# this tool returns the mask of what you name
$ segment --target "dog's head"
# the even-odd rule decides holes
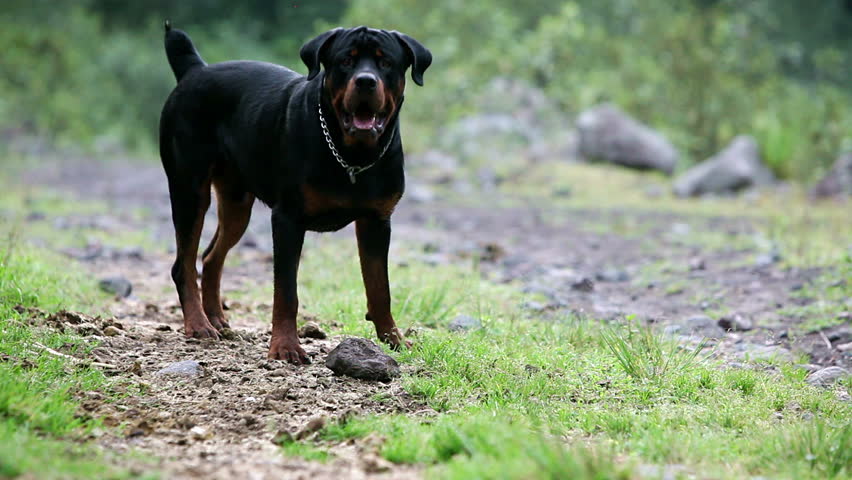
[[[308,81],[319,75],[321,65],[326,71],[323,87],[329,96],[346,145],[375,145],[389,123],[396,115],[402,101],[405,85],[405,72],[410,66],[412,79],[419,85],[423,85],[423,74],[432,62],[432,56],[428,49],[412,38],[400,32],[371,29],[363,26],[350,29],[338,28],[324,33],[304,45],[299,54],[309,70]]]

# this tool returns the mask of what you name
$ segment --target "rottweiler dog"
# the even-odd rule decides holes
[[[403,154],[398,118],[404,97],[405,73],[410,67],[412,80],[422,86],[424,72],[432,62],[431,52],[413,38],[402,33],[362,27],[330,30],[307,42],[299,53],[309,72],[306,77],[279,65],[253,61],[231,61],[206,65],[187,34],[165,23],[165,50],[178,84],[164,105],[160,121],[160,154],[168,180],[176,243],[176,257],[171,272],[182,307],[186,337],[218,339],[221,330],[228,327],[220,295],[220,280],[226,255],[244,234],[256,198],[271,208],[274,290],[269,358],[302,364],[310,362],[297,337],[297,274],[305,231],[336,231],[354,221],[367,303],[366,319],[374,322],[378,338],[396,348],[407,343],[392,318],[387,268],[392,213],[404,191]],[[212,187],[218,203],[218,227],[203,255],[200,292],[197,281],[196,260],[204,216],[210,204]]]

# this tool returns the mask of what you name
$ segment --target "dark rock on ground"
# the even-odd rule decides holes
[[[474,317],[466,315],[458,315],[449,323],[447,328],[451,331],[457,332],[466,331],[482,328],[482,324],[480,320]]]
[[[118,336],[122,334],[121,330],[114,326],[108,326],[103,330],[103,334],[110,337],[114,336]]]
[[[400,369],[396,360],[384,353],[379,346],[369,340],[361,338],[348,338],[343,341],[328,354],[325,365],[337,375],[344,375],[365,380],[388,382],[393,378],[400,376]]]
[[[836,382],[850,375],[849,371],[843,368],[835,366],[832,366],[821,369],[810,374],[806,379],[808,383],[815,386],[830,387]]]
[[[99,287],[105,292],[118,296],[116,297],[124,298],[128,297],[132,292],[132,285],[129,280],[120,276],[115,277],[108,277],[104,278],[99,281]]]
[[[74,329],[78,334],[84,336],[101,335],[103,332],[93,323],[86,322],[75,326]]]
[[[296,434],[295,437],[296,440],[303,440],[325,427],[328,419],[324,416],[317,416],[309,419],[299,430]]]
[[[763,163],[760,157],[758,144],[751,136],[738,136],[724,149],[712,157],[686,171],[675,180],[674,191],[680,197],[696,196],[704,194],[721,194],[735,192],[748,187],[770,184],[774,181],[774,176]]]
[[[320,327],[316,322],[309,321],[300,328],[298,332],[299,337],[306,338],[324,339],[327,338],[327,334]]]
[[[156,376],[173,377],[185,377],[190,378],[202,376],[204,372],[203,368],[197,361],[190,360],[173,363],[162,369],[156,372]]]
[[[594,291],[594,282],[590,279],[586,277],[581,277],[573,280],[570,285],[571,289],[577,291],[587,293]]]
[[[840,155],[832,167],[826,174],[814,187],[810,193],[814,196],[820,198],[842,195],[852,195],[852,152],[848,152]]]
[[[748,318],[739,314],[726,316],[719,319],[718,326],[727,331],[750,331],[753,327],[752,321]]]
[[[577,127],[579,134],[579,154],[589,160],[610,163],[636,169],[657,170],[670,174],[674,171],[679,154],[673,146],[663,135],[640,123],[613,105],[605,104],[587,110],[580,114],[577,120]]]

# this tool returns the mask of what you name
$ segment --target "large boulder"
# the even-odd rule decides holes
[[[506,165],[515,162],[524,163],[544,159],[574,159],[574,148],[569,119],[542,90],[524,82],[504,77],[496,77],[481,89],[472,100],[476,111],[442,127],[436,139],[435,147],[443,151],[452,152],[463,165]]]
[[[736,137],[727,147],[712,157],[686,171],[675,180],[674,191],[679,196],[695,196],[705,194],[715,194],[732,193],[747,187],[770,184],[774,181],[774,177],[770,170],[762,163],[757,143],[752,136],[741,135]]]
[[[611,104],[603,104],[584,111],[578,118],[576,124],[579,135],[579,154],[588,160],[605,162],[642,170],[657,170],[670,174],[674,171],[679,155],[676,149],[663,135],[647,126],[642,124]]]
[[[835,163],[823,178],[816,184],[811,193],[815,196],[821,198],[842,195],[852,195],[852,152],[848,152],[840,155]]]

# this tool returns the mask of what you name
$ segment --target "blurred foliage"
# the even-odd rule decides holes
[[[328,14],[340,15],[342,0],[300,3],[280,3],[257,0],[235,3],[217,0],[128,2],[115,0],[85,0],[58,3],[46,0],[4,0],[0,13],[0,128],[8,134],[34,133],[72,144],[93,144],[109,147],[116,143],[145,152],[154,152],[160,109],[175,83],[163,51],[163,20],[169,18],[172,24],[189,32],[206,61],[213,62],[236,58],[249,58],[286,64],[301,69],[297,48],[317,30],[313,22]]]
[[[543,90],[560,110],[571,116],[601,101],[613,101],[638,118],[665,132],[692,163],[710,156],[738,133],[752,133],[759,141],[769,165],[782,176],[810,180],[842,150],[852,148],[852,94],[847,84],[852,75],[852,1],[824,0],[817,2],[779,2],[771,0],[612,0],[479,0],[471,2],[398,0],[391,5],[379,0],[326,0],[290,2],[204,0],[129,2],[114,0],[83,0],[72,2],[5,0],[0,12],[0,129],[50,135],[75,143],[114,141],[147,151],[154,147],[159,110],[173,83],[161,46],[163,18],[189,31],[207,61],[244,58],[272,61],[303,71],[297,55],[299,45],[318,31],[334,26],[364,24],[403,31],[422,41],[433,51],[435,62],[426,75],[426,85],[407,101],[405,123],[417,125],[418,135],[407,139],[409,150],[427,148],[449,123],[487,108],[479,95],[495,76],[516,79]]]
[[[382,9],[380,0],[354,0],[343,23],[364,23],[403,30],[426,42],[437,58],[426,79],[441,86],[424,90],[430,100],[418,103],[420,111],[406,111],[424,125],[441,125],[428,119],[442,118],[442,124],[479,109],[470,99],[493,75],[521,79],[545,91],[562,110],[572,115],[599,102],[613,101],[638,118],[665,132],[692,163],[709,157],[740,132],[756,135],[768,164],[781,176],[809,180],[831,164],[841,150],[852,148],[852,97],[847,80],[852,77],[852,5],[841,0],[797,2],[714,0],[616,0],[609,2],[550,0],[527,2],[490,0],[465,6],[449,0],[425,3],[409,0],[398,1],[395,9]]]

